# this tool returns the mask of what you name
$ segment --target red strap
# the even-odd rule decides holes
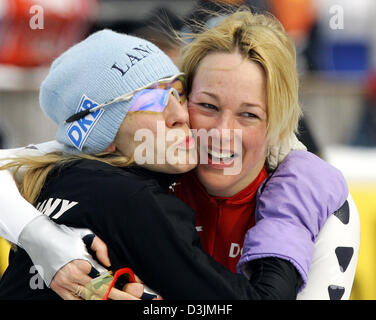
[[[113,279],[104,297],[103,296],[103,300],[108,300],[108,297],[112,288],[113,288],[117,280],[121,275],[125,274],[129,274],[129,282],[133,283],[137,282],[136,281],[133,271],[129,268],[121,268],[115,272]]]

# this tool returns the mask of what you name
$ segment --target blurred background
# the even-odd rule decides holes
[[[255,11],[269,11],[279,18],[296,43],[301,84],[300,99],[304,114],[301,124],[301,139],[309,149],[331,163],[342,171],[349,184],[350,190],[359,210],[361,221],[361,244],[357,271],[351,299],[376,299],[376,178],[376,19],[376,0],[239,0],[69,0],[0,0],[0,148],[12,148],[54,139],[56,127],[40,110],[38,100],[38,90],[52,60],[69,47],[99,29],[107,28],[144,37],[155,43],[175,60],[178,56],[179,44],[166,32],[171,28],[176,30],[191,31],[184,23],[188,18],[211,24],[216,23],[198,8],[206,8],[219,11],[222,3],[251,6]],[[7,263],[7,244],[0,238],[0,276]]]

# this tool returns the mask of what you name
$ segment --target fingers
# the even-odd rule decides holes
[[[139,283],[129,283],[124,286],[123,290],[133,296],[143,300],[162,300],[162,297],[154,293],[149,292],[145,286],[143,284]]]
[[[93,279],[88,276],[91,269],[91,264],[84,260],[74,260],[63,267],[57,272],[53,279],[51,283],[51,289],[55,291],[58,295],[64,299],[77,300],[77,296],[73,294],[77,291],[77,285],[84,286]]]
[[[129,283],[124,286],[123,290],[129,294],[130,294],[136,297],[141,298],[142,295],[144,291],[144,287],[143,284],[139,283]]]
[[[93,239],[91,246],[91,249],[96,252],[96,255],[99,261],[104,265],[108,267],[112,266],[109,258],[108,255],[108,249],[106,244],[97,236],[96,235]]]
[[[111,265],[110,260],[108,256],[108,252],[107,245],[97,236],[92,233],[87,233],[82,239],[86,246],[92,250],[93,251],[94,251],[97,258],[102,264],[108,267],[112,266]]]
[[[70,263],[64,266],[55,276],[51,284],[51,288],[61,297],[66,300],[101,300],[107,291],[108,287],[104,287],[97,290],[91,285],[92,278],[88,274],[91,269],[92,269],[91,264],[84,260],[75,260]]]
[[[109,295],[109,299],[114,300],[139,300],[141,299],[137,296],[133,294],[122,291],[115,288],[112,288],[110,293]]]
[[[57,272],[51,283],[51,288],[62,298],[66,300],[80,300],[84,299],[89,300],[101,300],[107,292],[109,283],[99,286],[93,286],[93,278],[88,275],[95,275],[90,271],[94,270],[89,262],[85,260],[74,260],[66,265]],[[142,282],[136,275],[136,283],[128,283],[124,288],[124,291],[112,288],[108,298],[112,300],[138,300],[142,299],[149,300],[158,300],[162,299],[161,297],[153,294],[149,294]],[[100,241],[98,243],[100,247],[102,240],[96,237],[94,238],[93,245],[96,238]]]
[[[82,299],[87,300],[102,300],[106,290],[92,290],[88,288],[88,286],[77,285],[75,291],[72,293],[71,293],[73,296],[78,298],[82,300]]]
[[[94,296],[94,298],[98,298],[103,299],[106,295],[108,291],[113,280],[112,276],[108,274],[102,274],[102,275],[94,279],[85,285],[86,290],[84,296],[80,295],[87,300],[92,300]],[[134,296],[130,294],[117,289],[117,288],[112,287],[106,299],[117,300],[139,300],[139,298]]]
[[[83,299],[77,296],[72,292],[71,291],[64,288],[57,288],[57,290],[54,290],[59,296],[65,300],[83,300]]]
[[[66,265],[57,272],[51,283],[51,288],[62,298],[66,300],[80,300],[84,299],[89,300],[102,300],[108,289],[108,285],[95,288],[91,285],[92,278],[88,275],[92,269],[91,264],[85,260],[74,260]],[[113,288],[109,295],[109,299],[116,300],[138,300],[140,298],[129,293]]]

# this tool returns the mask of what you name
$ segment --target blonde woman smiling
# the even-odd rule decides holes
[[[290,151],[300,113],[297,97],[298,88],[293,45],[277,21],[272,18],[247,11],[233,14],[216,27],[201,34],[186,48],[182,66],[187,78],[188,108],[192,129],[217,129],[221,133],[225,130],[241,135],[241,152],[235,149],[236,135],[229,135],[226,149],[197,138],[200,152],[206,152],[208,161],[182,177],[174,186],[175,194],[196,211],[196,225],[205,251],[217,261],[218,265],[199,250],[198,237],[192,225],[192,215],[172,208],[184,208],[169,196],[167,208],[173,211],[168,217],[184,231],[172,234],[182,241],[196,245],[188,251],[185,265],[179,258],[186,253],[187,246],[172,241],[171,228],[159,228],[161,221],[136,215],[127,222],[139,228],[138,237],[152,236],[159,249],[152,248],[142,250],[146,243],[134,235],[134,229],[123,233],[130,237],[117,242],[120,248],[126,246],[132,250],[119,259],[117,255],[110,254],[112,265],[120,266],[125,261],[148,284],[165,298],[183,298],[293,299],[305,285],[314,247],[314,240],[329,214],[340,208],[348,196],[346,184],[340,172],[306,151],[291,151],[277,169],[273,151],[281,146]],[[44,240],[46,235],[62,236],[64,244],[69,247],[69,237],[79,244],[79,237],[56,229],[51,221],[42,222],[49,227],[45,235],[36,234],[38,221],[25,219],[20,236],[16,242],[29,244],[24,247],[35,263],[43,264],[49,272],[48,284],[63,298],[72,298],[77,287],[88,282],[89,264],[78,259],[90,260],[81,249],[68,256],[61,245],[52,259],[47,253],[55,245]],[[90,228],[108,244],[110,250],[118,250],[111,239],[121,225],[109,219],[112,227],[105,232],[89,224],[81,227]],[[95,152],[120,150],[110,142],[96,144],[101,138],[94,129],[87,140]],[[223,170],[234,162],[236,156],[241,159],[240,174],[226,176]],[[154,262],[159,261],[162,247],[170,253],[166,259],[168,268],[156,272]],[[119,134],[115,142],[123,141],[128,146],[133,144],[131,137]],[[122,75],[128,69],[112,62],[112,71]],[[241,256],[238,271],[244,271],[250,280],[234,273]],[[110,198],[113,210],[118,207],[123,208],[116,199]],[[140,199],[145,211],[154,202]],[[132,58],[132,64],[141,65],[143,58]],[[77,271],[76,277],[66,271],[73,266]],[[66,145],[64,131],[57,139]],[[98,79],[98,86],[113,90]],[[131,159],[132,155],[123,149],[122,154]],[[157,164],[150,169],[164,172]],[[124,211],[134,205],[126,202]],[[39,253],[41,247],[45,248],[43,258]],[[187,123],[187,119],[169,123]],[[3,210],[4,220],[11,218]],[[191,169],[186,164],[182,172]],[[129,293],[141,297],[128,288]],[[125,93],[118,91],[117,97]]]

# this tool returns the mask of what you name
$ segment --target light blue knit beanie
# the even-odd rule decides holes
[[[70,48],[53,62],[48,75],[41,85],[40,92],[40,104],[43,110],[59,127],[55,138],[65,145],[65,152],[72,153],[82,152],[92,154],[103,152],[106,148],[115,138],[117,132],[130,107],[130,101],[116,103],[95,111],[84,118],[70,123],[65,123],[66,119],[78,112],[106,102],[119,96],[164,78],[177,74],[179,71],[169,57],[153,44],[143,39],[107,30],[103,30],[93,34],[86,39]]]

